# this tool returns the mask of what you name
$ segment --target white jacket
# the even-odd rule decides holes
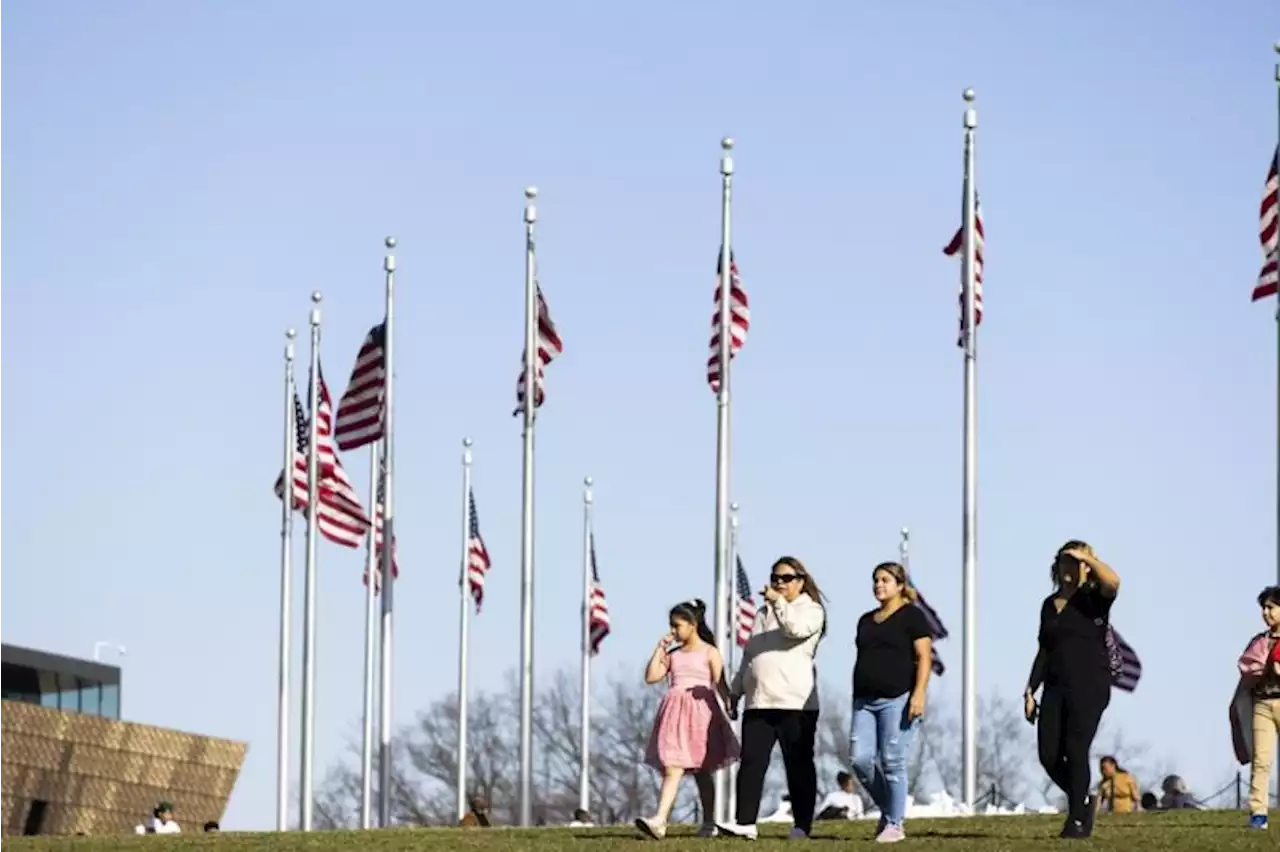
[[[745,697],[745,710],[760,709],[819,710],[814,660],[825,621],[823,606],[803,592],[794,601],[788,603],[780,597],[761,606],[730,689],[731,695]]]

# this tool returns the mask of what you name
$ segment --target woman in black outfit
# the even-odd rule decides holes
[[[1040,613],[1039,645],[1025,694],[1025,713],[1029,722],[1038,724],[1038,750],[1041,764],[1054,783],[1067,795],[1068,813],[1061,837],[1086,838],[1092,834],[1094,810],[1089,792],[1091,784],[1090,748],[1110,698],[1111,676],[1106,637],[1110,611],[1120,584],[1119,576],[1095,555],[1087,543],[1072,539],[1059,550],[1052,569],[1057,590],[1044,601]],[[1034,693],[1041,684],[1045,685],[1038,708]]]

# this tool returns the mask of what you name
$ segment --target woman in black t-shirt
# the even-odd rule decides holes
[[[1110,611],[1121,582],[1116,572],[1095,556],[1091,546],[1074,539],[1058,550],[1052,571],[1058,589],[1041,604],[1038,650],[1024,697],[1028,722],[1037,723],[1039,760],[1048,775],[1067,796],[1068,814],[1061,836],[1068,838],[1085,838],[1092,834],[1094,810],[1089,792],[1091,784],[1090,748],[1110,698],[1111,676],[1106,640]],[[1038,707],[1035,700],[1035,690],[1043,683],[1044,688]]]
[[[859,618],[856,635],[857,656],[853,676],[853,708],[850,739],[853,772],[882,813],[876,837],[881,843],[902,840],[908,785],[906,761],[914,731],[924,713],[927,684],[931,670],[932,635],[925,615],[913,603],[917,597],[901,564],[890,562],[877,565],[873,572],[873,593],[880,606]]]

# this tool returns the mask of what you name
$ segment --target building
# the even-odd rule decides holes
[[[187,831],[197,830],[206,821],[220,819],[243,762],[247,744],[123,721],[121,668],[5,644],[2,648],[3,736],[0,830],[1,834],[98,834],[131,833],[161,799],[174,802],[176,818]]]

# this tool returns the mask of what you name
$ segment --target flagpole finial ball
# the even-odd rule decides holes
[[[537,198],[538,190],[536,186],[527,186],[524,191],[525,197],[530,200]]]
[[[725,136],[721,141],[721,146],[725,151],[729,151],[733,148],[735,143],[732,138]]]
[[[730,503],[730,510],[735,513],[739,511],[740,505],[736,502]]]
[[[395,237],[391,236],[387,236],[384,240],[384,244],[387,249],[394,249],[397,245],[397,241]]]
[[[293,340],[296,338],[297,334],[296,330],[292,328],[286,330],[285,335],[288,340]]]
[[[318,291],[314,291],[311,295],[311,301],[315,304],[319,304],[322,300],[322,294]]]
[[[1274,43],[1273,48],[1274,49],[1276,53],[1280,54],[1280,41],[1278,41]]]
[[[909,536],[909,531],[907,527],[902,527],[900,531],[901,536],[905,538]]]
[[[462,443],[465,448],[470,448],[473,444],[473,440],[469,437],[465,437]]]
[[[966,88],[962,94],[963,99],[968,103],[973,103],[976,99],[976,91],[972,88]]]
[[[590,476],[586,476],[583,481],[585,487],[589,488],[593,486],[593,478]]]

